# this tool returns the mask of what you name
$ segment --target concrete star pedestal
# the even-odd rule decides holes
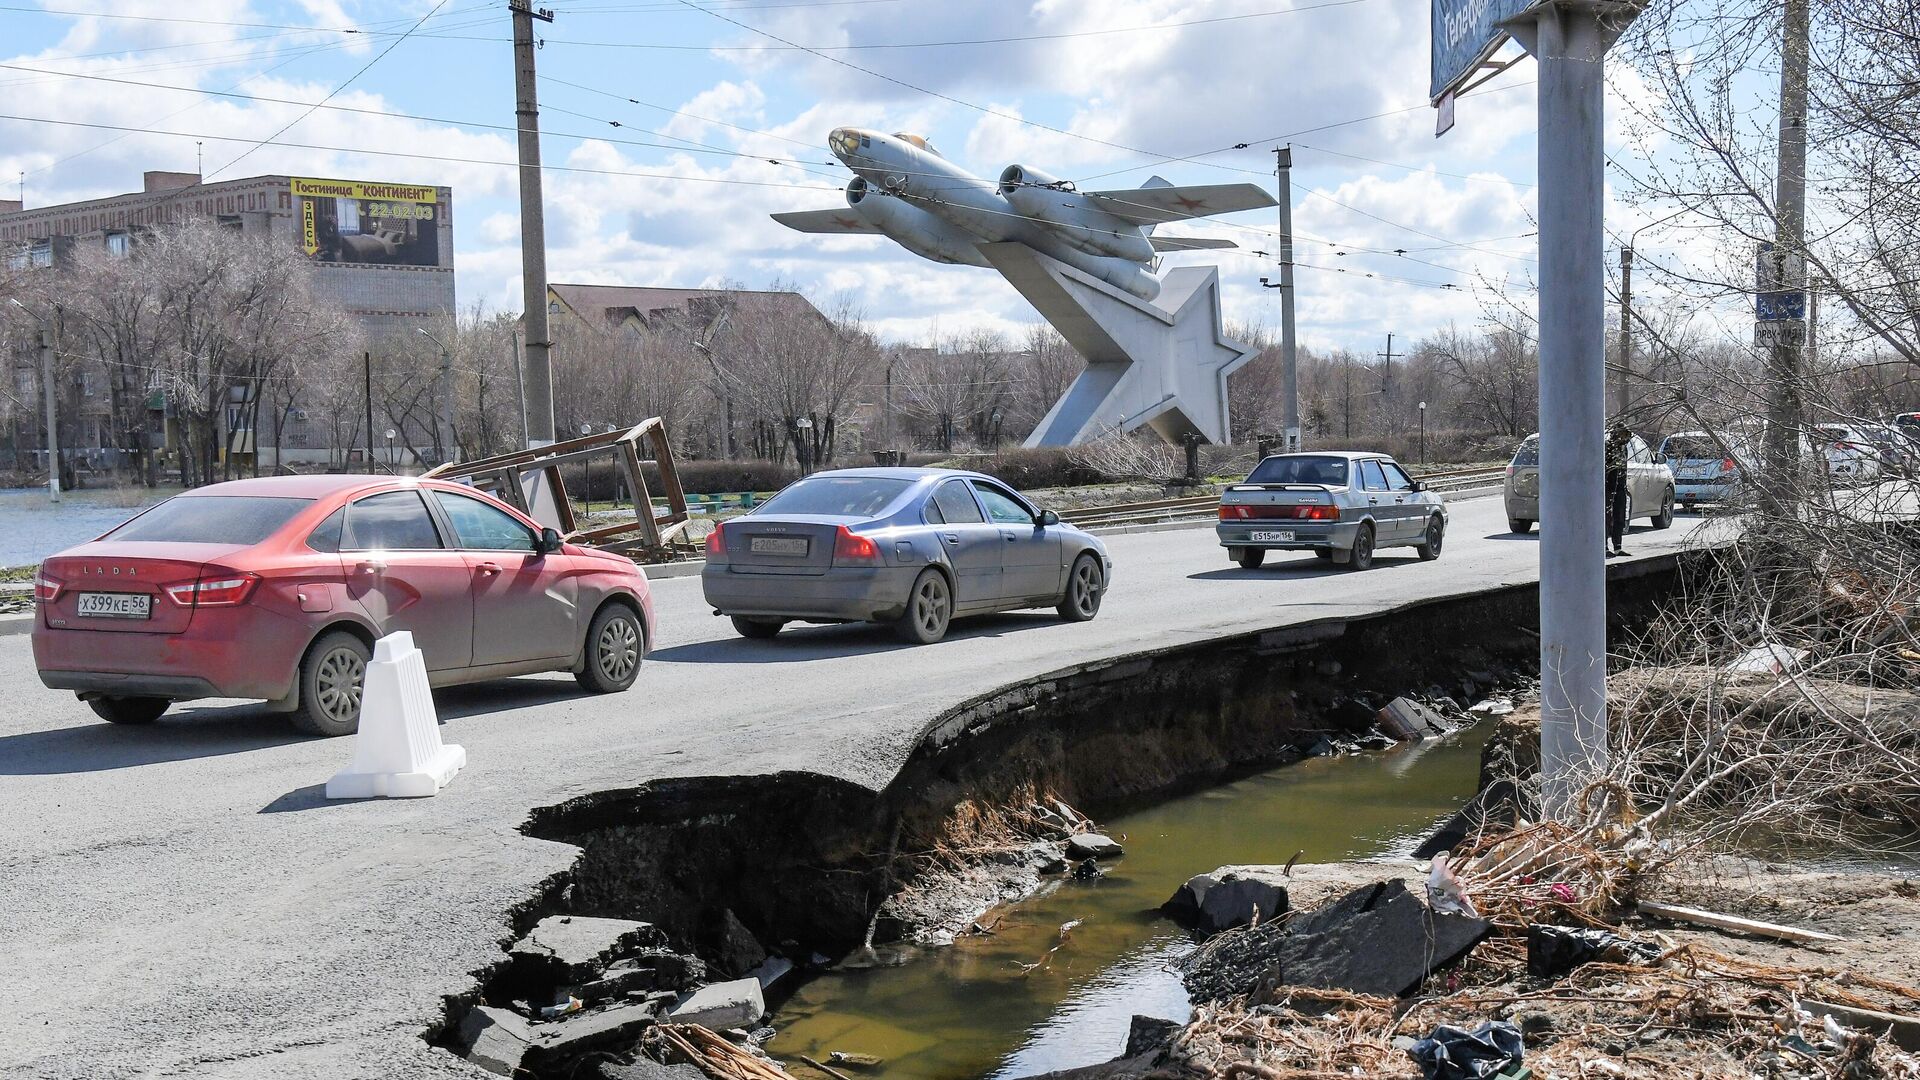
[[[1147,302],[1016,242],[979,245],[988,261],[1062,334],[1088,365],[1024,444],[1030,447],[1071,445],[1116,430],[1131,432],[1144,426],[1174,445],[1190,435],[1212,444],[1231,441],[1227,399],[1227,376],[1257,355],[1254,348],[1227,338],[1223,331],[1217,267],[1179,267],[1167,273],[1158,301]]]

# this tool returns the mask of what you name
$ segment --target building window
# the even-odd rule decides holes
[[[130,254],[131,246],[131,239],[128,233],[116,231],[105,234],[105,246],[108,256],[115,258],[125,258]]]
[[[32,242],[27,251],[27,265],[38,268],[47,268],[53,266],[53,254],[52,243],[49,238]]]
[[[9,270],[25,270],[29,265],[29,254],[25,249],[8,253],[6,265]]]

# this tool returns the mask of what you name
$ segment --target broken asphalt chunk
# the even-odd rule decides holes
[[[685,995],[669,1011],[668,1018],[675,1023],[700,1025],[716,1031],[739,1026],[753,1026],[765,1014],[766,1008],[760,982],[753,977],[729,982],[711,984]]]
[[[529,932],[508,950],[516,969],[516,979],[528,985],[543,983],[552,986],[572,985],[593,980],[616,958],[644,947],[665,945],[665,936],[651,924],[630,920],[558,915],[544,918]]]

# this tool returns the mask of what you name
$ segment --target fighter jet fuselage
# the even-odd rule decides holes
[[[1177,188],[1155,177],[1144,189],[1085,193],[1041,171],[1017,164],[1003,170],[997,183],[974,175],[944,158],[921,137],[842,127],[831,132],[828,146],[856,176],[845,188],[851,219],[842,211],[812,211],[772,215],[787,226],[807,232],[878,232],[930,261],[989,266],[978,245],[1014,241],[1147,301],[1158,297],[1161,283],[1151,270],[1156,251],[1233,246],[1222,240],[1152,238],[1151,229],[1163,222],[1274,205],[1272,198],[1253,184]]]

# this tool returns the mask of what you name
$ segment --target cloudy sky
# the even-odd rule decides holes
[[[1534,71],[1527,61],[1459,104],[1459,126],[1437,141],[1426,98],[1428,0],[697,0],[548,0],[557,19],[539,27],[550,276],[555,281],[688,286],[793,282],[822,301],[849,293],[887,339],[912,342],[986,323],[1014,331],[1037,317],[992,271],[927,263],[876,237],[805,237],[768,221],[769,212],[841,205],[845,173],[823,146],[837,124],[926,134],[948,157],[984,176],[1016,161],[1097,189],[1136,186],[1156,174],[1178,183],[1273,182],[1274,145],[1293,142],[1300,337],[1309,346],[1377,350],[1390,330],[1405,341],[1450,322],[1476,323],[1490,305],[1526,301],[1533,277]],[[138,189],[143,169],[193,170],[197,149],[213,179],[279,173],[452,185],[460,301],[517,309],[519,267],[508,15],[497,0],[362,3],[357,0],[43,0],[0,7],[0,191],[10,198],[22,172],[29,207]],[[1270,210],[1191,229],[1233,239],[1242,249],[1174,257],[1220,265],[1230,319],[1277,326],[1278,302],[1257,280],[1276,271]]]

